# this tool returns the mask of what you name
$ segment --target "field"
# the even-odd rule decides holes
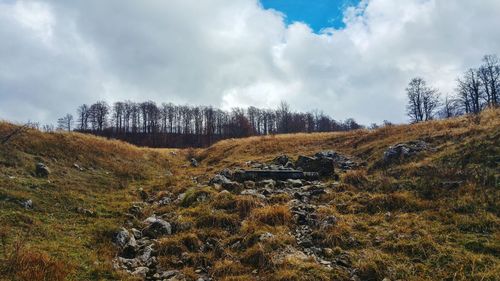
[[[143,229],[143,220],[154,214],[170,222],[174,227],[173,233],[153,239],[157,269],[176,270],[187,280],[210,277],[214,280],[415,280],[496,280],[500,274],[500,168],[500,110],[486,110],[480,115],[414,124],[338,133],[280,135],[224,140],[206,149],[187,149],[183,150],[139,148],[122,142],[74,133],[43,133],[30,129],[0,147],[0,280],[132,280],[141,278],[113,268],[113,260],[120,252],[111,240],[121,227]],[[293,208],[293,193],[273,193],[264,197],[245,194],[207,183],[213,176],[226,168],[247,167],[249,162],[267,163],[284,153],[294,160],[300,155],[311,155],[324,150],[333,150],[350,157],[360,164],[357,168],[338,172],[339,179],[323,179],[321,184],[327,192],[307,199],[307,206],[314,206],[314,219],[321,226],[311,228],[308,237],[312,239],[313,246],[300,245],[297,235],[299,228]],[[429,148],[405,160],[387,164],[381,159],[389,146],[416,140],[424,141]],[[36,177],[34,171],[37,162],[45,163],[52,170],[47,178]],[[16,126],[0,122],[0,136],[12,131]],[[308,255],[307,250],[313,247],[321,249],[321,255]],[[130,207],[140,205],[140,212],[131,217]],[[201,164],[197,168],[189,164],[193,157]],[[170,203],[158,204],[166,197]],[[26,205],[27,200],[32,200],[32,207]],[[320,224],[333,219],[332,224]]]

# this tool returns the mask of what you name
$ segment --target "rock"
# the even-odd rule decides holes
[[[216,174],[209,182],[209,184],[212,185],[219,184],[217,185],[229,184],[233,182],[230,180],[225,176],[221,174]]]
[[[273,234],[269,232],[264,232],[266,233],[261,234],[259,238],[259,242],[260,241],[262,242],[273,238],[274,236]]]
[[[160,205],[161,206],[169,204],[173,201],[172,200],[170,197],[166,196],[164,197],[163,197],[157,202],[159,206]]]
[[[338,221],[337,217],[336,217],[332,215],[325,218],[321,223],[321,224],[320,228],[324,230],[325,229],[329,228],[336,225]]]
[[[151,245],[147,245],[142,251],[142,253],[138,258],[142,263],[147,264],[150,259],[151,259],[153,251],[153,246]]]
[[[288,185],[295,188],[300,187],[304,186],[303,185],[302,181],[298,179],[289,179],[286,181],[287,185]]]
[[[152,219],[148,218],[147,221],[151,223],[143,229],[142,232],[143,236],[146,236],[154,239],[159,237],[163,235],[168,235],[172,234],[172,229],[171,224],[161,219],[157,218]]]
[[[122,268],[125,269],[129,268],[134,269],[140,267],[141,265],[139,260],[134,258],[133,259],[129,259],[121,257],[118,257],[117,262],[118,260],[118,264],[120,264],[123,266],[118,266],[118,268]]]
[[[134,236],[132,234],[129,238],[129,239],[125,246],[123,247],[121,255],[124,258],[132,259],[133,258],[136,256],[138,245],[136,240]]]
[[[299,157],[296,163],[296,167],[301,169],[305,172],[317,172],[321,177],[332,176],[334,173],[334,163],[333,159],[329,158],[323,158],[303,156],[299,156]]]
[[[129,213],[135,216],[136,217],[138,217],[142,215],[142,209],[141,207],[137,205],[135,205],[131,206],[128,210],[128,214]]]
[[[42,177],[46,178],[48,177],[50,173],[50,169],[43,163],[40,162],[35,165],[35,175],[38,177]]]
[[[84,169],[76,163],[74,163],[73,166],[74,168],[80,171],[84,171]]]
[[[127,229],[123,228],[122,228],[114,235],[113,239],[113,243],[114,243],[121,248],[124,248],[130,240],[131,238],[131,236]]]
[[[322,151],[315,154],[316,159],[317,158],[325,158],[332,159],[334,163],[335,166],[341,169],[345,170],[349,170],[358,167],[359,165],[347,157],[341,154],[334,151]]]
[[[286,155],[282,155],[277,157],[271,162],[277,165],[285,166],[290,160],[288,156]]]
[[[191,158],[190,161],[191,166],[194,167],[198,167],[199,165],[198,161],[194,158]]]
[[[149,199],[149,195],[145,190],[144,192],[143,188],[139,188],[139,195],[143,201],[145,201]]]
[[[80,207],[79,206],[76,210],[76,212],[82,214],[86,216],[93,217],[95,217],[95,213],[93,211]]]
[[[271,189],[275,187],[276,183],[277,182],[271,179],[267,179],[269,180],[263,180],[259,182],[259,186],[262,187],[267,188],[271,188]]]
[[[441,187],[445,189],[458,189],[463,183],[463,181],[446,181],[441,183]]]
[[[132,228],[130,231],[135,238],[136,239],[140,239],[142,238],[142,234],[141,231],[135,228]]]
[[[255,188],[255,184],[256,185],[254,181],[245,181],[244,184],[245,188],[250,189],[251,189]]]
[[[232,179],[233,175],[233,174],[230,169],[226,168],[222,170],[219,174],[229,179]]]
[[[244,190],[239,194],[244,195],[248,195],[263,199],[265,199],[267,198],[263,195],[258,193],[256,190],[252,189],[248,189]]]
[[[222,184],[222,187],[227,190],[233,192],[240,192],[243,187],[243,185],[239,183],[235,182],[228,182],[230,183],[226,183]]]
[[[19,202],[21,206],[22,206],[26,209],[32,209],[33,207],[33,203],[31,199],[27,199],[29,200]]]
[[[210,185],[219,185],[223,187],[225,189],[233,192],[237,192],[241,190],[242,185],[240,183],[229,180],[227,177],[221,174],[219,174],[212,178],[209,182]]]
[[[179,274],[181,273],[177,270],[169,270],[164,272],[163,271],[160,275],[160,278],[165,279],[169,279],[174,277]]]
[[[150,269],[147,267],[139,267],[138,268],[137,267],[133,273],[131,274],[138,277],[146,278],[147,274],[148,273]]]
[[[334,253],[334,251],[330,248],[323,248],[322,251],[322,255],[328,258],[331,257],[333,257]]]
[[[402,160],[406,159],[413,156],[422,151],[428,149],[428,145],[425,141],[417,140],[405,143],[401,143],[391,146],[384,152],[383,161],[386,164],[390,164]]]
[[[391,220],[393,217],[392,213],[390,212],[386,212],[384,216],[385,220]]]

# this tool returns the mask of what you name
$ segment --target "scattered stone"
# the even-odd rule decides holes
[[[168,235],[172,234],[172,229],[171,224],[161,219],[155,217],[151,217],[145,220],[149,223],[149,225],[145,227],[142,231],[143,236],[146,236],[154,239],[159,237],[163,235]]]
[[[130,234],[128,242],[125,245],[122,250],[121,257],[131,259],[135,257],[138,249],[137,250],[138,245],[136,240],[134,236]]]
[[[194,158],[191,158],[190,161],[191,166],[194,167],[198,167],[199,165],[198,161]]]
[[[336,225],[338,221],[337,217],[333,216],[327,216],[321,223],[320,229],[326,229],[332,227]]]
[[[283,155],[276,157],[273,161],[272,160],[273,164],[284,166],[288,163],[290,162],[290,160],[288,156],[286,155]]]
[[[117,232],[113,238],[113,243],[115,243],[118,247],[123,248],[126,246],[129,241],[130,241],[131,237],[130,233],[125,228],[121,228],[120,231]]]
[[[256,197],[262,199],[266,199],[265,195],[258,193],[256,190],[252,189],[248,189],[244,190],[239,194],[244,195],[248,195]]]
[[[286,183],[290,186],[295,188],[302,187],[303,185],[302,181],[299,179],[288,179]]]
[[[86,216],[93,217],[95,217],[95,213],[92,211],[81,207],[77,207],[79,208],[76,208],[76,212]]]
[[[147,267],[139,267],[131,274],[138,277],[146,278],[148,271],[149,273],[149,268]]]
[[[142,215],[142,209],[141,207],[137,205],[134,205],[132,206],[128,209],[128,213],[132,214],[133,216],[138,217]]]
[[[74,168],[80,171],[84,171],[84,170],[81,166],[76,163],[74,163],[73,166]]]
[[[245,188],[250,189],[251,189],[255,188],[256,184],[254,181],[245,181],[244,184]]]
[[[35,175],[38,177],[42,177],[46,178],[48,177],[50,173],[50,169],[43,163],[40,162],[35,165]]]
[[[391,212],[386,212],[384,216],[385,220],[391,220],[393,217]]]
[[[149,196],[149,195],[145,190],[144,192],[143,188],[140,188],[139,191],[139,195],[143,201],[144,201],[148,200]]]
[[[322,251],[323,256],[328,257],[326,258],[333,257],[334,253],[334,251],[330,248],[323,248]]]
[[[137,239],[141,239],[142,237],[142,232],[139,230],[135,228],[132,228],[130,231],[136,240]]]
[[[167,196],[163,197],[156,203],[161,206],[169,204],[173,201],[172,200],[170,197]]]
[[[26,209],[32,209],[33,207],[33,203],[31,199],[29,199],[25,201],[21,201],[20,204],[22,206]]]
[[[299,156],[299,157],[296,163],[296,167],[301,169],[306,172],[314,172],[319,173],[319,175],[323,177],[330,176],[334,175],[334,163],[333,159],[329,158],[323,158],[303,156]]]
[[[229,184],[233,182],[230,180],[225,176],[221,174],[218,174],[214,176],[209,182],[210,185],[218,185]]]
[[[266,233],[261,234],[259,238],[259,241],[263,242],[264,241],[272,239],[274,236],[275,235],[269,232],[264,232]]]
[[[267,180],[263,180],[259,182],[259,186],[261,187],[268,188],[274,188],[276,184],[276,181],[272,180],[273,179],[269,179]]]
[[[417,140],[405,143],[401,143],[391,146],[384,152],[383,161],[386,164],[391,164],[395,162],[403,160],[413,156],[422,151],[428,149],[428,145],[425,141]]]
[[[359,166],[360,165],[349,158],[337,152],[333,151],[322,151],[315,154],[316,159],[317,158],[325,158],[332,159],[334,163],[335,167],[339,168],[343,170],[348,170],[353,169]]]
[[[441,183],[441,187],[445,189],[458,189],[463,183],[463,181],[446,181]]]

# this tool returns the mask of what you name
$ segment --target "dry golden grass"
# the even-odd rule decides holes
[[[267,206],[253,210],[251,214],[252,218],[253,219],[262,223],[272,226],[286,225],[290,223],[292,217],[288,206],[284,205],[271,205]]]
[[[5,276],[14,279],[24,281],[44,281],[48,280],[59,281],[67,280],[66,279],[71,270],[72,266],[62,261],[52,258],[46,254],[26,249],[22,244],[17,244],[13,246],[12,252],[6,253],[6,258],[0,266],[0,273]]]
[[[186,229],[158,241],[159,261],[162,266],[179,269],[194,281],[198,267],[211,267],[210,274],[216,280],[275,280],[351,280],[350,272],[339,267],[328,270],[313,261],[294,258],[277,261],[284,249],[298,247],[292,233],[295,225],[289,209],[290,195],[275,195],[266,200],[224,192],[204,185],[214,174],[227,167],[244,167],[246,161],[268,161],[281,154],[293,156],[313,154],[321,150],[334,150],[354,157],[368,165],[341,175],[341,182],[312,202],[319,206],[318,215],[321,220],[329,216],[336,216],[338,223],[313,232],[314,244],[331,249],[333,258],[343,257],[362,280],[470,280],[496,280],[500,274],[500,212],[499,197],[500,113],[499,109],[486,111],[477,117],[462,117],[454,119],[341,133],[302,134],[282,135],[222,141],[207,149],[142,149],[120,142],[73,133],[46,134],[30,130],[0,149],[0,200],[0,217],[4,231],[0,231],[0,243],[8,248],[17,240],[25,240],[30,253],[48,253],[40,259],[57,263],[62,260],[76,266],[66,278],[72,280],[126,280],[127,277],[113,271],[109,261],[117,252],[110,243],[112,232],[124,223],[126,211],[134,201],[140,201],[139,187],[151,197],[158,198],[172,193],[174,198],[184,193],[180,206],[172,204],[156,208],[144,208],[143,215],[168,213],[179,224],[190,225]],[[393,165],[381,165],[382,154],[389,145],[418,139],[428,142],[432,148],[407,161]],[[32,177],[33,165],[41,160],[53,170],[48,180]],[[34,210],[24,210],[14,200],[33,199]],[[86,217],[74,211],[76,207],[83,207],[96,211],[96,217]],[[19,263],[11,268],[7,281],[26,271]],[[200,159],[200,167],[190,167],[188,160],[193,157]],[[0,134],[12,130],[12,125],[1,123]],[[199,251],[205,241],[211,241],[210,251]],[[74,162],[85,168],[83,172],[72,168]],[[263,241],[259,238],[266,232],[274,235]],[[178,263],[181,258],[188,258],[184,263]],[[174,175],[165,175],[168,169]],[[50,271],[49,265],[41,271]]]

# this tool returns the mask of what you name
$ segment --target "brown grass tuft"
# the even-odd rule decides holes
[[[54,281],[59,281],[66,280],[66,278],[70,272],[71,266],[62,261],[57,260],[44,253],[37,252],[28,250],[23,246],[17,243],[11,253],[8,254],[5,260],[0,267],[1,272],[7,276],[10,276],[16,279],[24,281],[45,281],[49,280]]]
[[[288,206],[284,205],[274,205],[272,206],[267,206],[260,208],[254,209],[251,214],[252,218],[262,223],[267,224],[272,226],[285,225],[289,224],[291,221],[291,214]]]

